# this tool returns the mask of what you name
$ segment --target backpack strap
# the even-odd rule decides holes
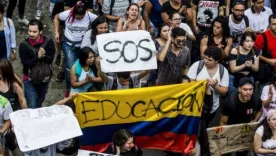
[[[110,9],[110,15],[112,15],[112,10],[114,6],[115,2],[115,0],[111,0]]]
[[[219,68],[220,80],[222,80],[224,73],[224,66],[221,64],[219,64]]]
[[[75,73],[78,79],[80,76],[82,71],[82,67],[79,62],[79,59],[77,59],[75,63]]]
[[[265,33],[261,33],[263,37],[264,45],[263,43],[262,55],[265,56],[265,58],[268,54],[269,56],[268,49],[267,38]],[[266,55],[264,55],[264,54],[265,54]]]
[[[244,20],[247,28],[248,26],[249,28],[249,20],[247,16],[245,14],[244,16]]]
[[[6,18],[7,24],[10,30],[10,25],[9,18],[3,17]]]
[[[196,79],[198,75],[203,68],[204,66],[204,60],[200,60],[197,70]]]

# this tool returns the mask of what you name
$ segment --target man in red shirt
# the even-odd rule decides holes
[[[275,46],[276,40],[276,14],[273,14],[269,16],[269,29],[265,31],[265,33],[267,40],[267,50],[271,53],[273,58],[267,58],[263,56],[260,56],[260,59],[268,63],[273,66],[274,66],[274,70],[276,71],[276,44]],[[258,50],[262,50],[264,47],[264,40],[262,34],[259,34],[255,42],[255,46]]]

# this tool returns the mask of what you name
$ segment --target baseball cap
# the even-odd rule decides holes
[[[239,87],[244,86],[242,85],[250,84],[254,86],[254,84],[251,78],[247,77],[244,77],[240,79],[239,83]]]
[[[243,0],[235,0],[232,4],[232,8],[233,8],[237,5],[244,5],[245,7],[245,1]]]

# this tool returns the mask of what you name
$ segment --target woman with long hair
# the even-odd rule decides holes
[[[206,49],[210,46],[215,46],[221,49],[222,49],[223,59],[225,59],[229,57],[230,52],[232,43],[232,39],[230,36],[228,24],[224,17],[223,16],[219,16],[215,18],[211,25],[208,29],[206,33],[201,40],[200,45],[200,52],[202,60],[203,58],[203,54]]]
[[[157,50],[157,52],[160,48],[164,47],[167,41],[168,37],[169,34],[170,36],[170,28],[167,24],[163,23],[158,30],[157,38],[155,39],[154,40],[155,46]],[[156,70],[151,70],[150,75],[148,80],[148,84],[150,85],[154,85],[157,78],[158,70],[159,69],[154,69]]]
[[[55,36],[56,42],[60,42],[59,30],[60,22],[60,21],[64,21],[65,23],[65,28],[64,35],[62,41],[62,50],[64,54],[65,58],[66,70],[65,74],[66,76],[66,88],[65,97],[68,97],[70,90],[70,80],[69,71],[74,63],[78,58],[81,44],[83,37],[89,28],[90,23],[94,21],[95,20],[97,16],[91,12],[87,11],[85,5],[80,1],[78,1],[76,5],[70,10],[65,11],[60,13],[56,15],[54,20],[55,30]]]
[[[81,48],[85,47],[89,47],[94,51],[96,56],[100,55],[99,54],[97,41],[96,39],[97,35],[98,35],[110,32],[109,31],[108,28],[108,21],[106,17],[104,16],[99,16],[92,22],[91,26],[91,30],[88,30],[85,34],[82,41],[81,46]]]
[[[97,76],[97,72],[95,62],[95,54],[92,49],[88,47],[85,47],[80,50],[80,54],[79,58],[72,67],[70,71],[70,75],[71,85],[72,87],[71,92],[85,92],[92,91],[93,89],[93,84],[102,82],[102,80],[101,78]]]
[[[268,111],[266,118],[262,121],[260,125],[257,129],[254,136],[254,149],[258,156],[267,156],[276,155],[276,148],[275,150],[276,144],[276,110],[274,109]]]
[[[14,73],[13,68],[10,62],[11,61],[5,60],[7,59],[3,59],[1,60],[0,61],[0,95],[1,95],[9,100],[11,104],[13,111],[20,110],[18,109],[23,109],[27,108],[27,105],[22,86],[22,84],[18,76]]]
[[[244,33],[241,39],[240,45],[237,47],[232,49],[230,55],[229,59],[230,69],[231,74],[229,74],[229,86],[228,91],[232,91],[233,89],[238,87],[238,83],[241,78],[245,77],[249,77],[253,79],[254,80],[253,76],[254,72],[257,72],[259,68],[259,55],[256,51],[254,47],[255,38],[255,34],[253,32],[249,31]]]
[[[5,59],[1,59],[0,62],[0,96],[4,97],[9,101],[13,111],[16,111],[22,109],[26,109],[27,107],[27,103],[25,98],[23,89],[19,77],[14,73],[13,68],[11,62]],[[18,147],[15,138],[15,134],[11,131],[7,131],[9,132],[5,135],[6,141],[6,145],[5,153],[9,153],[10,150],[14,155],[18,155],[19,153]]]
[[[117,32],[133,30],[146,30],[145,22],[144,21],[140,15],[139,17],[139,6],[136,4],[131,4],[127,9],[126,15],[124,17],[120,17],[120,18],[117,23],[116,33]]]
[[[134,135],[129,130],[125,129],[122,129],[118,131],[113,135],[113,143],[108,146],[105,152],[105,153],[117,155],[138,156],[142,156],[143,154],[142,150],[136,145],[135,144],[134,139]]]

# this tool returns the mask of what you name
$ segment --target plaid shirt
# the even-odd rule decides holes
[[[163,62],[159,62],[158,73],[157,80],[156,81],[157,85],[161,85],[176,84],[178,79],[184,72],[184,67],[190,65],[191,58],[190,53],[190,51],[185,45],[177,57],[172,51],[171,53],[171,47],[169,47],[165,60]],[[160,54],[164,48],[160,48],[159,51]]]

